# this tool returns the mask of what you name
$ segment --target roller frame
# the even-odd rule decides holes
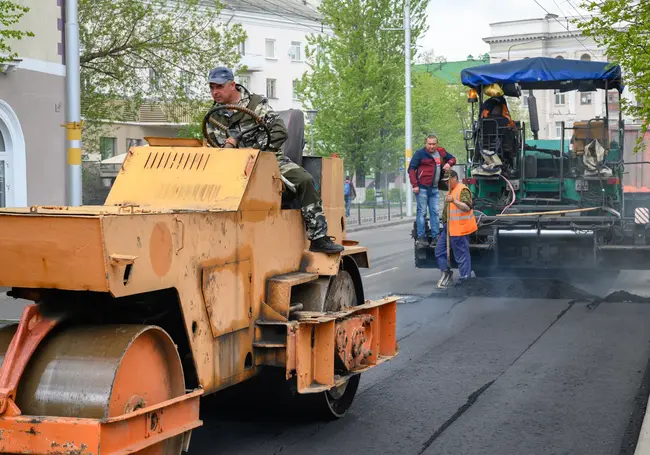
[[[22,374],[38,346],[58,323],[58,319],[51,319],[41,316],[38,305],[30,304],[24,310],[0,370],[0,452],[6,453],[59,454],[64,455],[97,454],[123,454],[132,453],[178,435],[184,434],[188,445],[191,430],[202,425],[199,415],[199,401],[204,390],[198,389],[184,395],[116,417],[98,419],[23,415],[14,400]]]

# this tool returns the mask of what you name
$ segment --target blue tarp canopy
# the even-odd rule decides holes
[[[561,91],[569,91],[573,90],[590,91],[597,89],[616,89],[622,91],[621,70],[620,65],[612,65],[606,62],[598,62],[552,58],[537,57],[527,59],[477,66],[465,69],[461,73],[461,80],[463,85],[477,89],[481,86],[497,83],[502,85],[518,83],[522,90],[537,89],[557,89]]]

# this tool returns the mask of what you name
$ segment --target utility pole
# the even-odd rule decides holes
[[[78,10],[77,0],[65,0],[65,17],[66,21],[65,30],[66,87],[65,119],[67,155],[68,169],[66,195],[66,201],[69,206],[82,206],[81,134],[82,129],[80,101],[80,74],[79,41]]]
[[[380,30],[393,31],[404,31],[405,69],[405,144],[404,167],[404,187],[406,194],[407,216],[412,216],[413,212],[412,207],[413,193],[409,183],[408,168],[412,154],[412,129],[411,94],[411,35],[410,12],[410,0],[404,0],[404,11],[403,28],[380,28]]]
[[[412,203],[413,194],[409,184],[408,168],[412,154],[412,123],[411,100],[411,40],[410,17],[410,0],[404,0],[404,35],[405,39],[404,43],[405,53],[405,147],[404,172],[405,180],[404,184],[406,192],[407,210],[407,216],[413,216]]]

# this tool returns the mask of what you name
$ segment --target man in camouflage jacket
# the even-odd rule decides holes
[[[230,69],[218,66],[209,73],[210,92],[215,104],[228,104],[248,108],[264,119],[271,133],[271,140],[266,149],[275,153],[281,173],[296,188],[296,197],[300,203],[302,216],[306,226],[311,251],[329,253],[343,252],[343,247],[333,242],[327,234],[327,223],[320,196],[315,187],[314,179],[308,172],[285,156],[281,148],[288,136],[284,123],[273,110],[265,97],[251,93],[244,87],[234,82],[234,75]],[[255,121],[251,116],[239,111],[224,110],[213,113],[212,118],[228,128],[229,134],[213,127],[208,123],[207,127],[208,133],[217,144],[221,144],[225,147],[260,148],[267,139],[264,131],[242,136],[239,133],[255,125]]]

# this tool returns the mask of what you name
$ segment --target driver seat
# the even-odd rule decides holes
[[[304,134],[305,130],[305,121],[304,113],[298,109],[291,109],[283,111],[276,111],[279,117],[284,123],[288,133],[288,137],[281,148],[285,156],[298,165],[302,167],[303,157],[303,152],[305,144]],[[281,209],[299,209],[300,205],[291,191],[287,189],[283,182],[282,202]]]

